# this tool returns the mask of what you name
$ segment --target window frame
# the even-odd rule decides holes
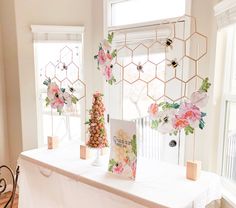
[[[48,25],[31,25],[31,30],[33,37],[34,59],[35,64],[34,65],[34,70],[37,71],[36,54],[37,56],[35,45],[39,42],[46,43],[44,42],[53,43],[62,43],[66,42],[71,43],[81,42],[82,43],[81,47],[81,61],[82,71],[84,67],[84,30],[85,30],[84,26],[70,26]],[[43,134],[44,133],[40,131],[44,128],[42,123],[43,119],[43,115],[47,115],[47,113],[43,111],[40,100],[40,98],[43,92],[42,88],[39,87],[39,82],[38,84],[39,78],[38,77],[38,73],[39,72],[35,73],[35,84],[36,98],[37,130],[37,146],[40,147],[45,146]],[[81,133],[82,137],[80,139],[82,142],[85,138],[85,129],[83,129],[81,124]],[[82,115],[78,115],[82,121],[86,116],[81,114]],[[83,98],[85,101],[84,105],[86,106],[86,91],[85,93],[85,97]],[[46,39],[49,35],[50,39]],[[80,79],[85,77],[83,75]],[[83,103],[80,104],[83,105]],[[57,113],[52,113],[55,114]]]

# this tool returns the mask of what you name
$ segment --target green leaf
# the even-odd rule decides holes
[[[205,117],[207,114],[203,112],[201,112],[201,117]]]
[[[151,127],[153,129],[157,129],[159,124],[160,123],[156,120],[152,120]]]
[[[199,123],[199,128],[202,129],[205,127],[205,121],[201,118],[200,122]]]
[[[83,124],[87,125],[90,124],[90,121],[87,121]]]
[[[112,33],[109,33],[108,36],[108,41],[111,45],[114,35],[113,31]]]
[[[113,50],[111,54],[113,58],[117,56],[117,50],[115,50],[117,49]]]
[[[113,159],[109,160],[109,167],[108,169],[111,173],[114,166],[115,166],[117,162]]]
[[[202,81],[202,84],[200,88],[198,89],[205,92],[207,92],[211,85],[210,81],[209,83],[209,78],[208,77],[206,78]]]
[[[132,139],[131,142],[132,150],[136,157],[137,155],[137,148],[136,135],[134,134]]]
[[[94,59],[98,59],[98,55],[96,55],[95,54]]]
[[[194,132],[194,128],[189,125],[190,126],[185,127],[184,130],[186,135],[193,134]]]
[[[65,91],[65,88],[61,88],[62,93],[66,92]]]
[[[48,97],[45,98],[46,106],[47,107],[50,103],[50,101]]]
[[[79,101],[77,97],[73,95],[72,96],[71,100],[73,104],[75,104]]]

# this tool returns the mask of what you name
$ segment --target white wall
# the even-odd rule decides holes
[[[5,83],[4,70],[3,57],[2,42],[2,38],[1,23],[0,26],[0,165],[4,164],[9,165],[9,157],[7,135],[7,125],[5,121],[6,121],[6,110],[5,101],[6,103],[5,94]]]
[[[7,150],[10,154],[10,160],[12,167],[16,164],[16,162],[18,155],[22,149],[21,121],[20,102],[19,77],[18,65],[17,54],[17,39],[16,34],[15,13],[14,0],[0,0],[0,19],[2,27],[2,39],[3,57],[5,77],[6,111],[7,118],[3,121],[7,124],[7,136],[6,140],[9,145],[9,149]]]
[[[197,23],[197,31],[207,36],[208,38],[207,49],[207,55],[203,58],[199,64],[200,71],[203,71],[202,76],[209,77],[212,86],[209,92],[210,98],[207,107],[204,109],[207,114],[206,122],[206,126],[202,132],[200,129],[196,131],[196,155],[195,159],[202,161],[202,166],[204,170],[209,170],[216,171],[216,155],[218,138],[214,134],[216,130],[216,123],[214,123],[215,115],[215,104],[213,100],[213,93],[214,79],[215,69],[214,65],[215,61],[216,35],[217,28],[213,10],[214,6],[218,1],[216,0],[207,0],[209,1],[201,0],[192,0],[191,15],[196,17]],[[193,145],[193,137],[190,136],[186,138],[186,151],[185,155],[187,161],[192,159]]]
[[[85,27],[84,42],[84,63],[85,77],[88,88],[88,98],[95,89],[101,89],[101,84],[99,84],[98,74],[96,72],[93,59],[94,41],[100,34],[96,30],[98,24],[95,12],[97,12],[99,7],[98,1],[85,0],[61,0],[60,3],[56,0],[47,1],[35,0],[29,0],[27,1],[15,1],[18,48],[19,69],[20,75],[20,91],[25,93],[21,93],[21,102],[22,124],[23,146],[24,150],[37,147],[37,142],[36,137],[37,133],[36,112],[35,80],[34,62],[33,49],[32,34],[30,30],[30,24],[55,25],[82,25]],[[96,9],[93,10],[94,6]]]

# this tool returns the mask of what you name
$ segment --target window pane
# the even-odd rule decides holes
[[[85,114],[83,109],[85,109],[83,101],[80,101],[75,105],[69,108],[66,106],[64,109],[63,115],[59,116],[55,109],[52,112],[50,107],[46,107],[45,100],[47,93],[47,87],[43,84],[44,80],[50,78],[52,81],[57,83],[59,87],[68,89],[68,87],[73,87],[75,91],[74,94],[79,99],[84,96],[84,87],[81,81],[83,77],[82,68],[82,42],[38,42],[34,44],[35,48],[35,60],[37,73],[38,83],[37,89],[39,97],[38,110],[38,120],[40,128],[39,130],[40,134],[40,144],[47,144],[47,137],[52,135],[57,136],[62,140],[80,139],[83,137],[82,132],[82,118]]]
[[[115,3],[112,3],[111,10],[111,16],[112,14],[111,21],[111,25],[113,26],[130,24],[144,22],[164,19],[176,17],[181,16],[185,14],[185,0],[177,0],[179,1],[173,0],[130,0],[126,1],[123,1]]]
[[[225,159],[223,171],[223,175],[228,179],[236,183],[236,124],[236,102],[228,102],[227,107],[227,113],[226,122],[227,126],[226,130],[225,147]]]

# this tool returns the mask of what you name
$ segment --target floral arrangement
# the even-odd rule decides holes
[[[205,78],[202,83],[201,87],[195,92],[193,92],[189,101],[185,101],[181,103],[174,103],[162,102],[158,104],[156,103],[151,104],[148,110],[150,117],[152,120],[152,128],[157,130],[161,133],[165,134],[167,133],[176,135],[180,130],[184,129],[186,135],[193,134],[196,127],[203,129],[205,125],[204,116],[205,118],[206,114],[200,110],[207,104],[208,100],[208,96],[207,92],[211,85],[208,78]]]
[[[97,60],[97,69],[102,71],[103,76],[104,75],[107,82],[112,85],[116,80],[113,74],[113,66],[111,63],[113,59],[117,56],[117,52],[116,50],[112,50],[111,46],[114,35],[114,33],[110,33],[109,35],[108,33],[108,38],[103,40],[99,45],[99,49],[97,55],[94,56],[94,59]]]
[[[71,87],[69,87],[69,92],[67,92],[65,88],[59,88],[59,86],[54,82],[52,82],[50,78],[48,78],[42,83],[47,86],[47,96],[45,99],[46,103],[46,107],[50,105],[52,109],[56,109],[60,116],[61,115],[63,111],[63,109],[65,105],[70,106],[77,103],[78,99],[77,97],[73,95],[74,89]]]

